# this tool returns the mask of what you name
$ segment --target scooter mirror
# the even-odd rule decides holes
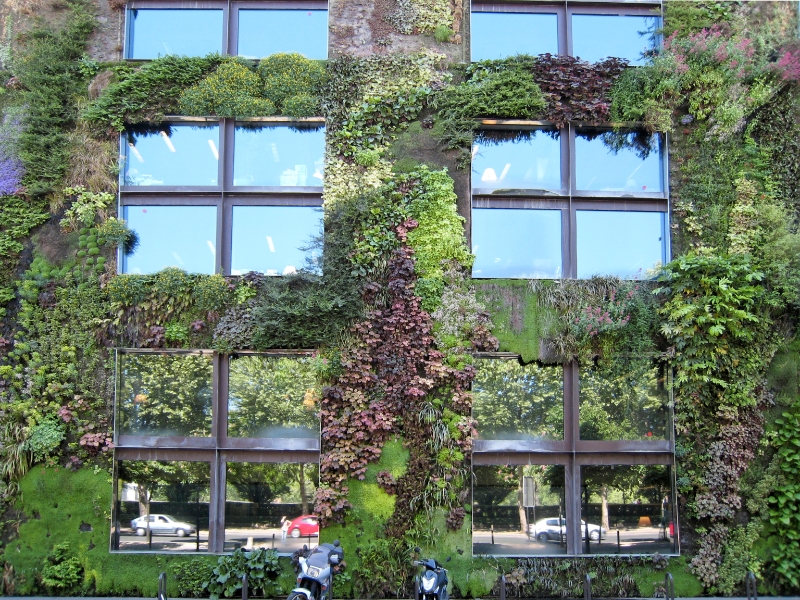
[[[449,558],[448,556],[445,562],[450,562],[452,557],[449,556]]]
[[[303,546],[303,551],[306,552],[308,551],[308,547],[305,543]]]
[[[414,551],[419,554],[420,552],[421,554],[421,549],[418,545],[417,547],[415,547]]]
[[[338,554],[331,554],[329,560],[331,564],[335,565],[339,564],[339,558]]]
[[[340,541],[337,539],[333,541],[333,546],[336,547],[340,546]]]

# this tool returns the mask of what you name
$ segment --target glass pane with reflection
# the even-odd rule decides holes
[[[559,278],[562,272],[561,210],[535,210],[523,209],[475,208],[472,212],[472,236],[473,252],[476,256],[471,275],[476,278]]]
[[[211,436],[212,394],[212,365],[211,356],[170,354],[133,354],[119,353],[117,365],[118,386],[117,405],[117,430],[120,435],[155,436]]]
[[[322,226],[321,209],[316,207],[266,206],[235,206],[233,209],[231,275],[240,275],[253,271],[271,275],[284,275],[291,274],[302,268],[314,267],[313,254],[301,249],[309,244],[315,236],[320,234]]]
[[[472,385],[473,399],[473,416],[477,421],[478,437],[483,440],[560,440],[564,438],[563,391],[563,367],[532,364],[522,365],[516,360],[481,359],[476,361],[477,375]]]
[[[538,555],[553,555],[566,553],[566,528],[564,492],[565,479],[563,465],[508,465],[504,466],[473,466],[473,555],[533,556]]]
[[[210,274],[215,273],[216,237],[216,226],[217,208],[213,206],[125,206],[123,214],[129,228],[137,234],[138,244],[133,251],[123,257],[122,273],[139,274],[148,274],[157,272],[168,267],[176,267],[191,273]]]
[[[319,482],[319,469],[317,464],[305,463],[229,463],[227,467],[225,515],[225,553],[241,547],[246,549],[262,547],[273,548],[284,554],[290,554],[301,549],[304,544],[310,547],[316,544],[319,538],[319,518],[313,514],[314,498]]]
[[[130,20],[128,58],[137,59],[152,59],[168,55],[179,55],[195,57],[222,52],[223,30],[223,9],[158,9],[131,9],[128,13]]]
[[[660,212],[580,211],[576,212],[577,228],[577,278],[589,278],[595,275],[616,276],[625,279],[649,279],[655,276],[656,272],[666,261],[666,214]]]
[[[239,9],[238,55],[248,58],[261,58],[277,53],[299,53],[309,59],[327,59],[328,10],[319,10]]]
[[[561,190],[560,134],[555,130],[511,131],[483,130],[476,136],[472,150],[472,189],[491,190],[495,191],[520,189],[531,190]]]
[[[234,161],[234,186],[280,186],[285,187],[308,186],[322,186],[324,166],[325,128],[318,126],[277,126],[237,125],[235,132]]]
[[[664,190],[661,146],[660,137],[656,134],[646,134],[642,132],[617,133],[613,132],[601,132],[584,129],[577,132],[575,141],[576,163],[576,189],[584,191],[603,191],[622,192],[633,195],[641,193],[660,192]]]
[[[471,61],[503,58],[519,54],[535,55],[549,53],[554,55],[558,54],[558,18],[556,13],[513,13],[491,12],[471,12],[470,28]]]
[[[219,126],[215,125],[170,125],[165,127],[130,130],[125,135],[125,161],[123,173],[123,185],[136,186],[218,186],[219,134]]]
[[[118,478],[117,499],[114,527],[112,533],[112,549],[132,551],[186,552],[199,552],[208,550],[210,482],[210,464],[203,462],[167,461],[118,461],[116,465]]]
[[[599,366],[581,366],[580,371],[580,438],[586,440],[669,440],[669,407],[670,395],[666,368],[647,361],[618,359]]]
[[[308,358],[242,355],[230,358],[228,409],[228,437],[275,438],[317,438],[319,434],[319,422],[315,390],[316,378],[313,366]]]
[[[673,480],[670,467],[666,465],[634,466],[613,465],[581,466],[581,511],[584,544],[581,551],[591,554],[670,554],[678,552],[676,530]],[[587,528],[589,541],[586,545]]]
[[[633,65],[644,65],[653,53],[658,44],[656,31],[660,28],[660,17],[620,15],[586,15],[574,14],[572,18],[573,55],[589,62],[596,62],[609,57],[625,58]]]

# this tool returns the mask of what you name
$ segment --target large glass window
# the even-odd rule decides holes
[[[234,168],[233,179],[235,186],[278,186],[285,187],[322,186],[325,140],[324,127],[316,126],[267,126],[252,124],[237,124],[235,132]]]
[[[248,462],[236,463],[228,462],[227,466],[227,480],[225,510],[225,547],[227,552],[238,547],[252,548],[257,547],[275,548],[282,553],[291,553],[301,549],[304,544],[311,546],[319,539],[319,518],[313,514],[314,496],[319,483],[319,469],[317,464],[299,463],[260,463]]]
[[[597,62],[609,57],[625,58],[633,65],[642,65],[651,57],[658,44],[656,33],[660,26],[660,18],[653,16],[587,14],[573,14],[571,19],[573,48],[572,55],[589,62]]]
[[[473,210],[472,227],[473,252],[476,256],[472,273],[474,278],[559,278],[562,274],[562,238],[561,226],[562,214],[560,210],[539,210],[488,208]]]
[[[316,375],[309,359],[293,357],[253,356],[231,357],[229,371],[228,419],[228,437],[240,437],[315,438],[319,436],[319,421],[315,399]]]
[[[168,267],[176,267],[191,273],[214,274],[216,265],[217,211],[216,206],[190,206],[132,205],[123,207],[123,215],[129,228],[136,233],[138,244],[129,254],[123,255],[122,272],[134,274],[151,274]]]
[[[546,53],[559,54],[558,28],[558,15],[554,13],[488,12],[479,12],[473,11],[471,17],[470,32],[471,56],[473,61],[504,58],[518,54],[538,55]]]
[[[474,468],[473,487],[473,554],[486,555],[524,556],[565,554],[567,526],[564,491],[564,467],[559,465],[538,465],[478,466]]]
[[[523,365],[515,360],[480,359],[476,364],[477,374],[472,386],[473,396],[473,416],[476,420],[479,437],[484,440],[538,440],[542,439],[561,440],[564,435],[563,394],[563,366],[547,366],[535,364]]]
[[[124,147],[125,159],[122,184],[128,186],[218,186],[219,136],[219,125],[198,125],[174,124],[165,127],[150,129],[129,130],[125,137],[127,143]]]
[[[666,214],[661,212],[629,212],[619,211],[579,210],[576,215],[577,223],[577,278],[589,278],[596,275],[612,275],[625,279],[651,279],[656,269],[666,262]]]
[[[558,190],[562,189],[561,174],[561,152],[560,135],[557,130],[533,130],[513,131],[483,130],[476,137],[472,151],[473,189],[479,188],[484,193],[489,190]]]
[[[128,11],[128,58],[137,59],[152,59],[168,55],[203,56],[212,53],[221,53],[224,49],[222,45],[223,23],[223,9],[147,9],[135,8]]]
[[[160,354],[135,354],[119,353],[117,368],[118,383],[117,402],[117,430],[119,435],[154,436],[168,437],[177,436],[211,436],[212,410],[212,367],[210,355]]]
[[[577,190],[612,192],[624,192],[632,195],[653,192],[663,192],[663,168],[660,147],[660,138],[657,134],[647,135],[641,132],[618,133],[578,129],[576,133],[575,146],[575,173]]]
[[[584,546],[583,551],[588,554],[652,554],[657,552],[663,554],[677,553],[677,545],[673,481],[670,467],[666,465],[637,465],[633,466],[617,465],[594,465],[581,467],[581,509]]]
[[[126,460],[117,462],[117,506],[115,511],[114,532],[117,549],[132,551],[188,552],[208,551],[209,532],[210,465],[206,462]]]
[[[310,59],[327,59],[327,10],[282,10],[278,9],[264,10],[239,9],[238,38],[238,55],[248,58],[262,58],[275,53],[297,52]]]

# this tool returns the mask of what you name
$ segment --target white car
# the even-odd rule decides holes
[[[149,517],[149,528],[153,535],[175,535],[179,537],[183,537],[196,532],[195,526],[188,523],[179,521],[170,516],[161,514],[151,514]],[[142,536],[147,535],[148,521],[148,516],[141,516],[131,521],[131,527],[137,535]]]
[[[561,535],[566,536],[566,520],[562,517],[560,518],[553,518],[543,519],[529,525],[529,538],[544,542],[551,540],[561,541]],[[593,541],[599,541],[601,536],[606,534],[607,530],[598,525],[588,524],[589,539]],[[581,525],[582,539],[586,539],[586,523],[581,519]]]

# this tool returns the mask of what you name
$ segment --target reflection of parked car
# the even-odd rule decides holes
[[[288,531],[292,538],[296,538],[303,536],[319,536],[319,521],[317,516],[313,515],[302,515],[289,522]]]
[[[149,517],[149,526],[153,535],[176,535],[180,537],[197,532],[195,526],[184,522],[178,521],[171,516],[159,514],[151,514]],[[148,520],[148,516],[141,516],[131,521],[131,528],[135,531],[136,535],[143,536],[147,534]]]
[[[566,520],[563,518],[557,518],[543,519],[529,525],[529,529],[528,533],[530,538],[543,542],[551,540],[560,540],[562,535],[566,536]],[[605,535],[608,531],[598,525],[588,524],[589,536],[590,540],[595,541],[599,541],[601,534]],[[582,539],[586,538],[586,524],[582,519],[581,524]]]

